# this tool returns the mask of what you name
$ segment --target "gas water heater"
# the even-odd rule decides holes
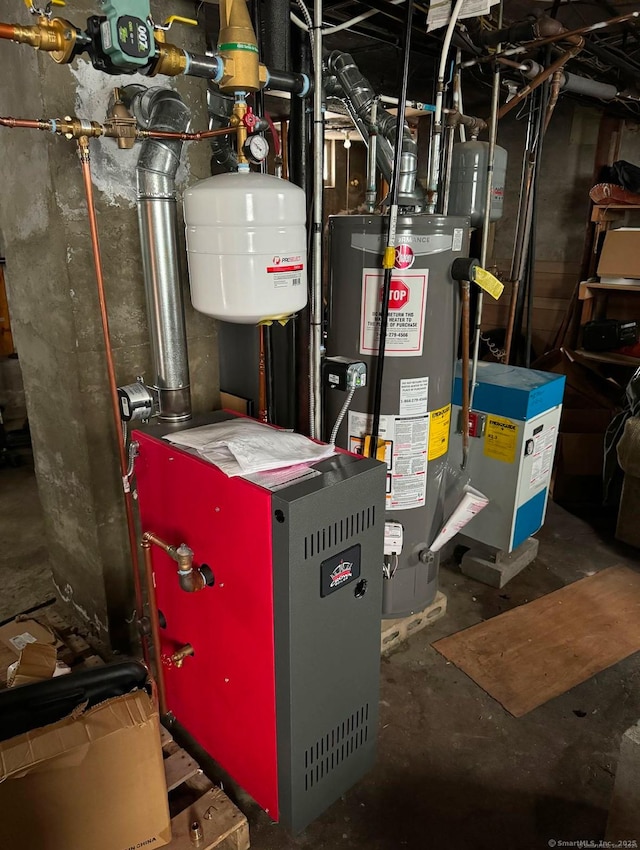
[[[459,313],[458,283],[449,274],[455,258],[468,255],[469,218],[422,215],[403,215],[398,218],[396,260],[392,278],[379,436],[385,443],[384,459],[387,466],[384,557],[380,551],[380,568],[384,573],[383,617],[403,616],[429,605],[436,595],[439,556],[428,550],[443,521],[444,481],[447,463],[454,368],[457,353]],[[327,353],[366,361],[372,386],[378,352],[383,271],[381,265],[387,227],[385,216],[337,216],[330,218],[330,314]],[[337,436],[337,444],[355,453],[366,454],[371,422],[372,391],[360,390]],[[344,402],[344,393],[330,389],[326,394],[326,421],[330,428]]]
[[[167,707],[181,725],[273,818],[299,832],[371,768],[375,758],[378,713],[382,579],[380,564],[384,526],[384,464],[342,452],[309,467],[302,478],[291,479],[291,470],[263,474],[257,478],[229,477],[201,456],[164,440],[171,426],[153,425],[132,435],[140,446],[135,468],[142,528],[177,546],[183,543],[192,548],[196,568],[208,567],[209,585],[196,592],[184,592],[178,581],[175,564],[162,549],[153,549],[153,568],[159,614]],[[188,427],[223,421],[234,415],[220,412],[193,418]]]

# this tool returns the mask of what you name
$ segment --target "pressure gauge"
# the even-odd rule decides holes
[[[266,139],[261,135],[257,134],[248,137],[243,147],[244,154],[253,164],[258,164],[264,161],[268,155],[269,151],[269,145]]]

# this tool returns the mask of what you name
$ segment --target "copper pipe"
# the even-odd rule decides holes
[[[138,138],[167,139],[173,139],[185,141],[197,141],[209,139],[218,136],[229,135],[236,132],[236,127],[226,127],[213,130],[190,132],[178,132],[147,130],[139,130],[135,133]]]
[[[580,52],[584,44],[582,39],[579,43],[570,48],[554,62],[546,68],[532,81],[522,89],[509,101],[504,104],[498,112],[498,120],[502,118],[544,82],[547,78],[551,76],[561,69],[566,63]]]
[[[576,37],[614,25],[629,21],[640,16],[640,12],[636,11],[602,21],[576,29],[562,32],[558,34],[528,42],[523,43],[523,47],[538,47],[564,40],[570,41]]]
[[[152,532],[147,531],[142,534],[142,542],[155,545],[161,549],[178,564],[178,579],[180,587],[183,591],[190,593],[202,590],[208,586],[207,577],[201,569],[193,566],[194,552],[184,543],[178,546],[167,543]]]
[[[625,23],[640,16],[640,12],[636,11],[570,31],[565,30],[555,35],[520,43],[517,47],[510,47],[502,52],[472,59],[462,63],[463,68],[494,61],[502,61],[503,57],[513,55],[525,54],[538,47],[564,40],[575,44],[582,35],[620,23]]]
[[[38,129],[42,130],[51,128],[51,124],[48,122],[30,119],[21,119],[9,117],[0,117],[0,126],[5,126],[11,128],[19,128]]]
[[[152,532],[146,531],[142,536],[142,541],[143,545],[146,543],[155,545],[161,549],[171,557],[173,558],[175,554],[175,547],[167,543],[155,534]]]
[[[523,70],[527,67],[521,62],[511,60],[505,57],[500,57],[500,56],[496,58],[499,63],[508,67],[514,68],[517,70]]]
[[[140,622],[143,616],[143,600],[140,576],[136,534],[131,494],[128,485],[128,460],[124,442],[120,437],[122,428],[108,315],[104,286],[103,268],[99,241],[90,163],[89,140],[82,136],[78,141],[78,149],[86,198],[99,305],[104,344],[113,421],[117,438],[119,459],[124,492],[125,509],[132,565],[137,621]],[[149,668],[149,655],[146,640],[142,636],[142,647],[145,662]]]
[[[550,121],[558,100],[561,87],[564,77],[562,70],[557,70],[553,75],[550,90],[550,96],[548,101],[543,130],[543,135],[545,134],[548,128]]]
[[[469,426],[470,404],[469,359],[470,341],[470,283],[467,279],[460,282],[461,294],[462,316],[461,350],[462,370],[462,463],[461,468],[466,469],[469,449]]]
[[[512,280],[512,285],[505,341],[505,348],[504,363],[507,364],[510,362],[510,357],[515,319],[517,301],[520,284],[520,280]]]
[[[16,26],[11,24],[5,23],[0,23],[0,38],[4,39],[13,40],[15,36]]]
[[[155,590],[151,549],[152,541],[143,537],[142,544],[149,614],[150,629],[154,655],[159,707],[161,717],[167,714],[166,694],[161,649],[160,627]]]
[[[36,129],[64,133],[68,129],[70,133],[77,134],[80,139],[87,137],[80,134],[83,128],[78,119],[74,119],[70,122],[50,119],[25,119],[9,117],[0,117],[0,126],[5,126],[11,128],[19,128]],[[177,132],[135,129],[135,139],[173,139],[185,141],[195,141],[206,140],[218,136],[229,135],[238,131],[236,127],[226,127],[213,130],[209,130],[189,132]],[[93,130],[91,134],[95,136],[101,135],[110,136],[114,135],[112,124],[99,124],[95,122],[91,122]]]
[[[282,119],[281,124],[281,138],[282,160],[282,173],[283,179],[288,180],[289,178],[289,168],[288,164],[289,160],[288,145],[288,133],[289,123],[287,119]]]
[[[265,357],[265,338],[266,330],[265,325],[259,325],[259,407],[258,420],[264,423],[268,423],[267,396],[267,389]]]

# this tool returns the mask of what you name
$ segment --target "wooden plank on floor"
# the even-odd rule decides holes
[[[555,592],[434,643],[434,648],[463,671],[515,716],[519,717],[632,654],[640,650],[640,573],[623,566],[616,566],[571,584]]]
[[[246,818],[219,788],[212,788],[185,810],[174,817],[171,822],[172,840],[166,850],[194,850],[194,845],[200,850],[211,850],[224,847],[229,850],[246,850],[250,847],[248,826]],[[199,823],[203,832],[203,838],[196,846],[190,839],[190,827],[195,820]]]
[[[165,775],[167,786],[167,791],[170,792],[200,772],[199,765],[183,750],[181,749],[164,760]]]

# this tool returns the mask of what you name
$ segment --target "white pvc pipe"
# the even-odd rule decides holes
[[[456,23],[464,4],[465,0],[456,0],[444,37],[440,58],[438,74],[434,121],[434,130],[432,144],[428,193],[429,202],[427,206],[427,213],[434,213],[436,208],[439,178],[442,129],[442,121],[444,86],[444,82],[448,56]]]

